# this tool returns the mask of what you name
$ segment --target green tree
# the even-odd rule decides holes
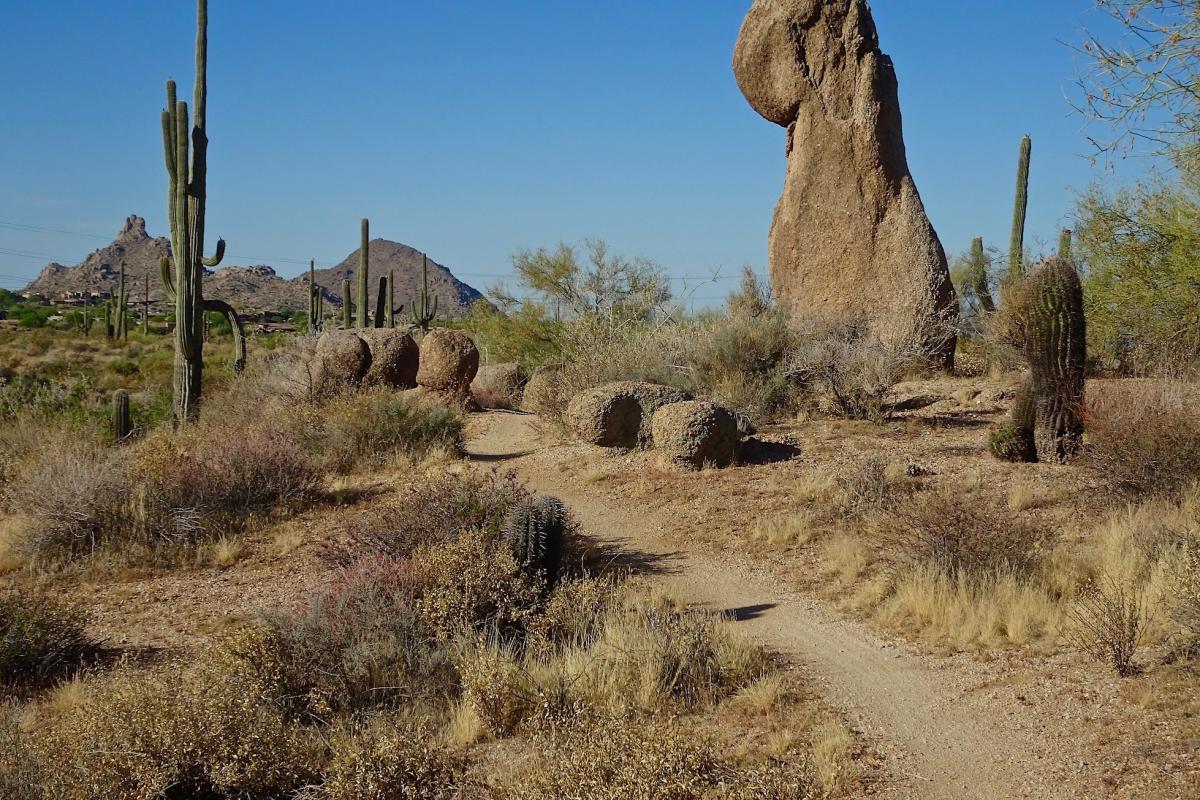
[[[661,266],[646,258],[627,258],[610,253],[607,245],[602,240],[586,240],[581,248],[561,243],[552,251],[545,248],[518,251],[512,259],[520,284],[557,316],[563,313],[579,316],[601,313],[624,319],[648,319],[671,298],[669,283]],[[522,302],[502,286],[496,286],[491,292],[502,308],[514,307]]]
[[[1091,351],[1114,368],[1133,373],[1177,373],[1200,368],[1200,225],[1200,179],[1190,177],[1176,182],[1158,180],[1109,192],[1094,187],[1078,201],[1075,257],[1085,265],[1085,295]]]

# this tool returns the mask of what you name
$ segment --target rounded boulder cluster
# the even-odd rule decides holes
[[[739,440],[738,421],[732,411],[713,403],[702,401],[686,401],[663,406],[654,413],[652,423],[654,445],[664,461],[672,465],[692,469],[700,469],[706,466],[727,467],[735,462]]]

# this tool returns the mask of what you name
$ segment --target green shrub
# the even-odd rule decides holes
[[[120,376],[130,376],[139,372],[139,367],[136,362],[128,358],[122,357],[118,357],[108,363],[108,369]]]
[[[797,408],[803,387],[793,380],[789,371],[789,357],[795,347],[795,340],[786,315],[780,312],[764,311],[756,315],[734,316],[695,327],[688,337],[690,345],[687,359],[694,391],[741,411],[756,419],[766,421]]]

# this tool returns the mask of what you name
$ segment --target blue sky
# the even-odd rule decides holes
[[[359,217],[370,216],[374,234],[425,250],[480,289],[511,273],[510,256],[518,248],[601,236],[618,252],[655,258],[700,305],[724,297],[745,262],[765,273],[767,232],[784,177],[784,131],[758,117],[743,100],[730,73],[731,51],[749,0],[611,0],[601,4],[552,0],[348,0],[338,3],[310,0],[210,0],[209,231],[229,241],[227,264],[269,263],[286,275],[298,274],[310,256],[329,267],[357,247]],[[113,236],[128,213],[145,216],[152,234],[165,234],[166,185],[158,116],[168,75],[191,97],[195,5],[187,0],[8,2],[0,77],[0,286],[23,286],[50,257],[72,265]],[[1111,173],[1090,163],[1082,122],[1066,101],[1076,74],[1075,55],[1061,42],[1079,42],[1084,27],[1101,23],[1087,0],[874,0],[882,46],[898,67],[910,165],[935,227],[952,255],[978,234],[999,245],[1008,239],[1018,140],[1027,131],[1035,137],[1029,225],[1033,236],[1054,243],[1078,190]],[[1149,165],[1140,161],[1117,164],[1117,178],[1130,178]],[[698,287],[684,276],[705,276],[718,268],[723,283]],[[76,237],[15,229],[13,224],[74,232]]]

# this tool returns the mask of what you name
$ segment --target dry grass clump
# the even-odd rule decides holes
[[[358,469],[386,466],[400,456],[420,458],[436,450],[459,452],[462,446],[463,424],[461,414],[443,404],[382,388],[340,395],[315,408],[299,436],[307,449],[313,452],[327,470],[343,474]]]
[[[10,592],[0,596],[0,686],[13,687],[40,686],[57,679],[82,666],[84,661],[94,654],[99,646],[86,632],[88,618],[85,613],[41,593],[34,594]]]
[[[1185,488],[1200,477],[1200,415],[1196,411],[1196,401],[1200,394],[1194,385],[1160,380],[1130,380],[1110,383],[1091,393],[1086,419],[1089,446],[1086,452],[1087,463],[1111,486],[1132,494],[1170,495]]]
[[[510,796],[515,800],[566,800],[585,797],[591,800],[624,800],[631,797],[676,800],[704,798],[731,800],[801,800],[821,796],[811,763],[804,758],[739,767],[723,759],[716,744],[701,736],[691,735],[673,722],[633,715],[590,714],[547,725],[533,740],[540,757],[536,765],[519,778]]]

